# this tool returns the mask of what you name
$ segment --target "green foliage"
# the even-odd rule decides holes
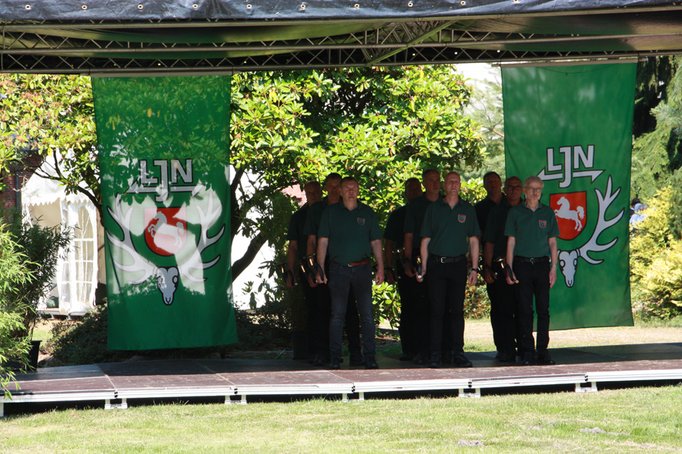
[[[65,249],[69,245],[71,237],[71,230],[54,227],[44,227],[37,224],[30,224],[21,221],[17,213],[9,226],[9,230],[17,246],[17,250],[22,253],[24,267],[29,272],[29,277],[23,284],[14,286],[11,291],[11,298],[16,302],[21,302],[24,308],[24,315],[23,319],[25,331],[30,340],[37,316],[37,306],[41,299],[48,294],[53,285],[60,251]]]
[[[92,198],[99,207],[99,174],[95,152],[96,136],[94,120],[94,109],[89,77],[80,76],[66,76],[2,74],[0,80],[0,127],[0,159],[21,159],[21,154],[36,152],[46,158],[54,158],[57,151],[62,154],[63,159],[57,161],[58,178],[65,187],[67,192],[81,192]]]
[[[633,307],[636,315],[642,318],[671,318],[682,314],[682,241],[671,230],[669,221],[673,206],[672,202],[673,190],[669,187],[663,187],[650,201],[649,207],[645,211],[646,217],[631,233],[631,254],[630,258]]]
[[[5,225],[0,225],[0,389],[5,395],[9,395],[8,385],[14,377],[12,363],[21,367],[27,364],[27,354],[30,346],[28,337],[20,335],[24,330],[24,316],[26,309],[26,304],[14,298],[16,288],[25,285],[31,276],[25,265],[26,257],[18,251],[18,247],[12,238]]]
[[[107,347],[107,328],[108,312],[105,306],[97,306],[96,310],[90,312],[79,320],[63,320],[53,326],[50,339],[46,348],[52,351],[52,365],[90,364],[114,360],[121,358],[121,354],[109,351]]]
[[[378,325],[385,322],[389,324],[392,329],[397,329],[399,325],[400,307],[400,299],[396,285],[392,285],[387,283],[373,286],[373,310],[375,323]]]

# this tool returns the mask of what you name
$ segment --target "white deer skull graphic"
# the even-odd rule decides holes
[[[578,259],[581,258],[590,264],[595,265],[602,263],[604,259],[595,259],[590,256],[591,253],[607,251],[619,240],[615,238],[605,244],[599,244],[598,239],[601,234],[619,221],[623,217],[624,210],[622,210],[615,216],[609,220],[606,219],[606,212],[609,207],[615,200],[620,192],[620,187],[612,193],[612,178],[609,177],[606,190],[604,195],[599,189],[594,190],[597,196],[599,213],[597,223],[591,237],[587,242],[577,249],[566,251],[560,251],[558,256],[560,269],[564,277],[566,286],[570,288],[575,284],[575,279],[579,261]]]

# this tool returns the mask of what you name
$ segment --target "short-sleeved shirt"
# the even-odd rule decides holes
[[[471,204],[461,199],[451,209],[445,199],[441,199],[429,206],[426,212],[421,231],[421,238],[430,238],[428,249],[429,254],[450,257],[465,255],[469,246],[468,238],[472,236],[480,236],[480,230],[475,210]]]
[[[483,233],[483,241],[486,243],[494,243],[494,257],[505,257],[506,255],[507,238],[505,234],[505,225],[509,210],[512,208],[505,197],[501,202],[493,207],[488,214],[487,223]]]
[[[421,195],[413,200],[407,205],[404,226],[404,233],[413,233],[413,242],[412,247],[414,253],[415,251],[418,257],[421,238],[422,224],[428,207],[434,202],[430,201],[425,195]]]
[[[309,210],[308,210],[304,225],[303,232],[306,238],[310,235],[317,235],[318,230],[322,213],[328,205],[326,196],[322,200],[310,206]]]
[[[392,211],[389,215],[384,232],[384,239],[393,241],[396,250],[403,247],[404,239],[404,227],[407,208],[405,205]]]
[[[485,235],[485,231],[487,226],[488,218],[492,209],[498,205],[494,201],[487,197],[477,203],[476,203],[474,207],[476,212],[479,225],[482,235]]]
[[[372,252],[370,242],[381,239],[381,232],[376,214],[370,207],[358,201],[358,205],[354,210],[349,210],[341,203],[330,205],[323,211],[318,232],[318,237],[328,237],[328,256],[330,261],[343,264],[364,260],[370,256]]]
[[[559,235],[559,230],[555,215],[552,209],[546,205],[540,204],[534,212],[528,208],[523,203],[514,207],[509,210],[505,226],[505,235],[515,237],[515,245],[514,254],[518,256],[527,257],[535,257],[550,256],[550,252],[548,239]]]
[[[298,258],[303,258],[306,254],[307,235],[304,233],[304,229],[308,211],[309,205],[305,204],[291,215],[287,235],[287,241],[297,241],[297,254]]]

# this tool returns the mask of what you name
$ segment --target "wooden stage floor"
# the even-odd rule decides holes
[[[286,359],[214,359],[144,360],[62,367],[39,368],[37,372],[17,376],[19,390],[13,392],[12,399],[0,398],[0,416],[12,411],[13,406],[21,403],[22,411],[31,411],[32,405],[38,410],[50,403],[57,405],[72,402],[98,402],[108,408],[126,408],[130,401],[150,399],[185,399],[218,398],[227,403],[246,403],[250,397],[277,398],[292,396],[335,396],[342,399],[364,399],[366,394],[372,394],[450,392],[461,397],[479,397],[482,392],[502,392],[521,387],[532,392],[544,392],[550,389],[573,389],[577,392],[597,391],[599,385],[615,384],[629,386],[652,382],[671,383],[682,382],[682,343],[641,344],[552,349],[551,353],[557,364],[552,366],[502,365],[495,361],[493,352],[467,353],[475,367],[467,369],[444,368],[434,369],[420,367],[388,357],[379,357],[379,370],[348,368],[347,362],[337,371],[314,367],[305,362]]]

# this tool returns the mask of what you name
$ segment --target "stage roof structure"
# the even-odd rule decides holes
[[[682,7],[679,2],[654,0],[255,0],[3,0],[0,4],[0,72],[43,73],[227,72],[249,70],[277,70],[388,65],[438,64],[477,62],[524,62],[534,64],[579,61],[619,61],[682,53]]]

